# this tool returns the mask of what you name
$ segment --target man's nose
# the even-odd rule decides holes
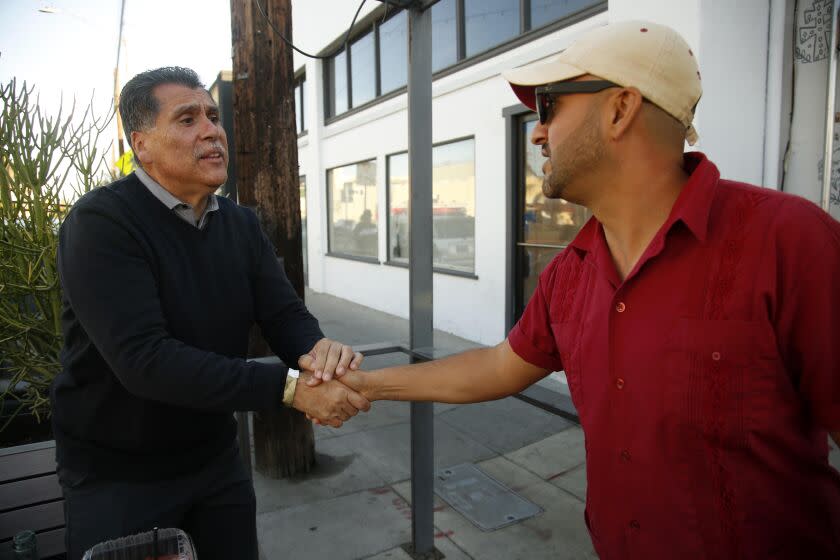
[[[209,118],[205,116],[202,120],[202,126],[201,133],[203,138],[214,139],[219,137],[221,129],[221,124],[219,120],[215,122]]]
[[[544,124],[537,122],[532,132],[530,140],[532,144],[536,145],[541,146],[548,143],[548,139],[547,134],[548,127]]]

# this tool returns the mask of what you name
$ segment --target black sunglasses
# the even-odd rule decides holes
[[[540,123],[544,124],[549,120],[551,107],[552,107],[556,95],[580,93],[595,93],[613,87],[623,87],[607,80],[598,80],[596,81],[559,82],[537,87],[535,89],[535,103]]]

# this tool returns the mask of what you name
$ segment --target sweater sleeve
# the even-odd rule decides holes
[[[287,364],[295,367],[300,356],[310,351],[317,341],[324,337],[316,318],[311,315],[289,281],[277,257],[273,246],[265,234],[260,230],[259,253],[256,273],[253,281],[254,285],[256,320],[266,340],[274,353]]]
[[[60,228],[57,262],[60,280],[69,310],[65,310],[65,321],[71,312],[119,381],[128,392],[145,399],[196,409],[223,411],[270,409],[280,405],[287,369],[283,366],[262,364],[224,356],[190,346],[172,337],[168,331],[160,300],[154,271],[155,261],[144,245],[106,206],[88,202],[72,210]]]

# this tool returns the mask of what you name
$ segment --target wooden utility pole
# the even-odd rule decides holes
[[[231,0],[233,57],[233,106],[237,169],[238,202],[256,210],[263,228],[285,265],[286,274],[300,297],[304,297],[299,181],[293,78],[293,52],[274,32],[265,17],[287,38],[292,38],[291,0],[259,0],[264,16],[254,0]],[[302,413],[279,406],[274,412],[254,414],[255,468],[267,477],[279,478],[310,471],[315,460],[313,427]],[[253,357],[270,355],[271,351],[261,337],[252,332],[249,354]]]

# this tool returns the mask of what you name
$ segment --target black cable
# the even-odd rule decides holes
[[[259,0],[253,0],[255,1],[259,11],[271,29],[289,46],[300,54],[309,58],[325,60],[330,58],[337,53],[332,53],[323,56],[308,54],[297,47],[278,30],[269,19],[262,7]],[[346,48],[349,41],[349,38],[354,25],[359,14],[366,1],[367,0],[362,0],[346,33],[344,41],[342,43],[343,47]]]

